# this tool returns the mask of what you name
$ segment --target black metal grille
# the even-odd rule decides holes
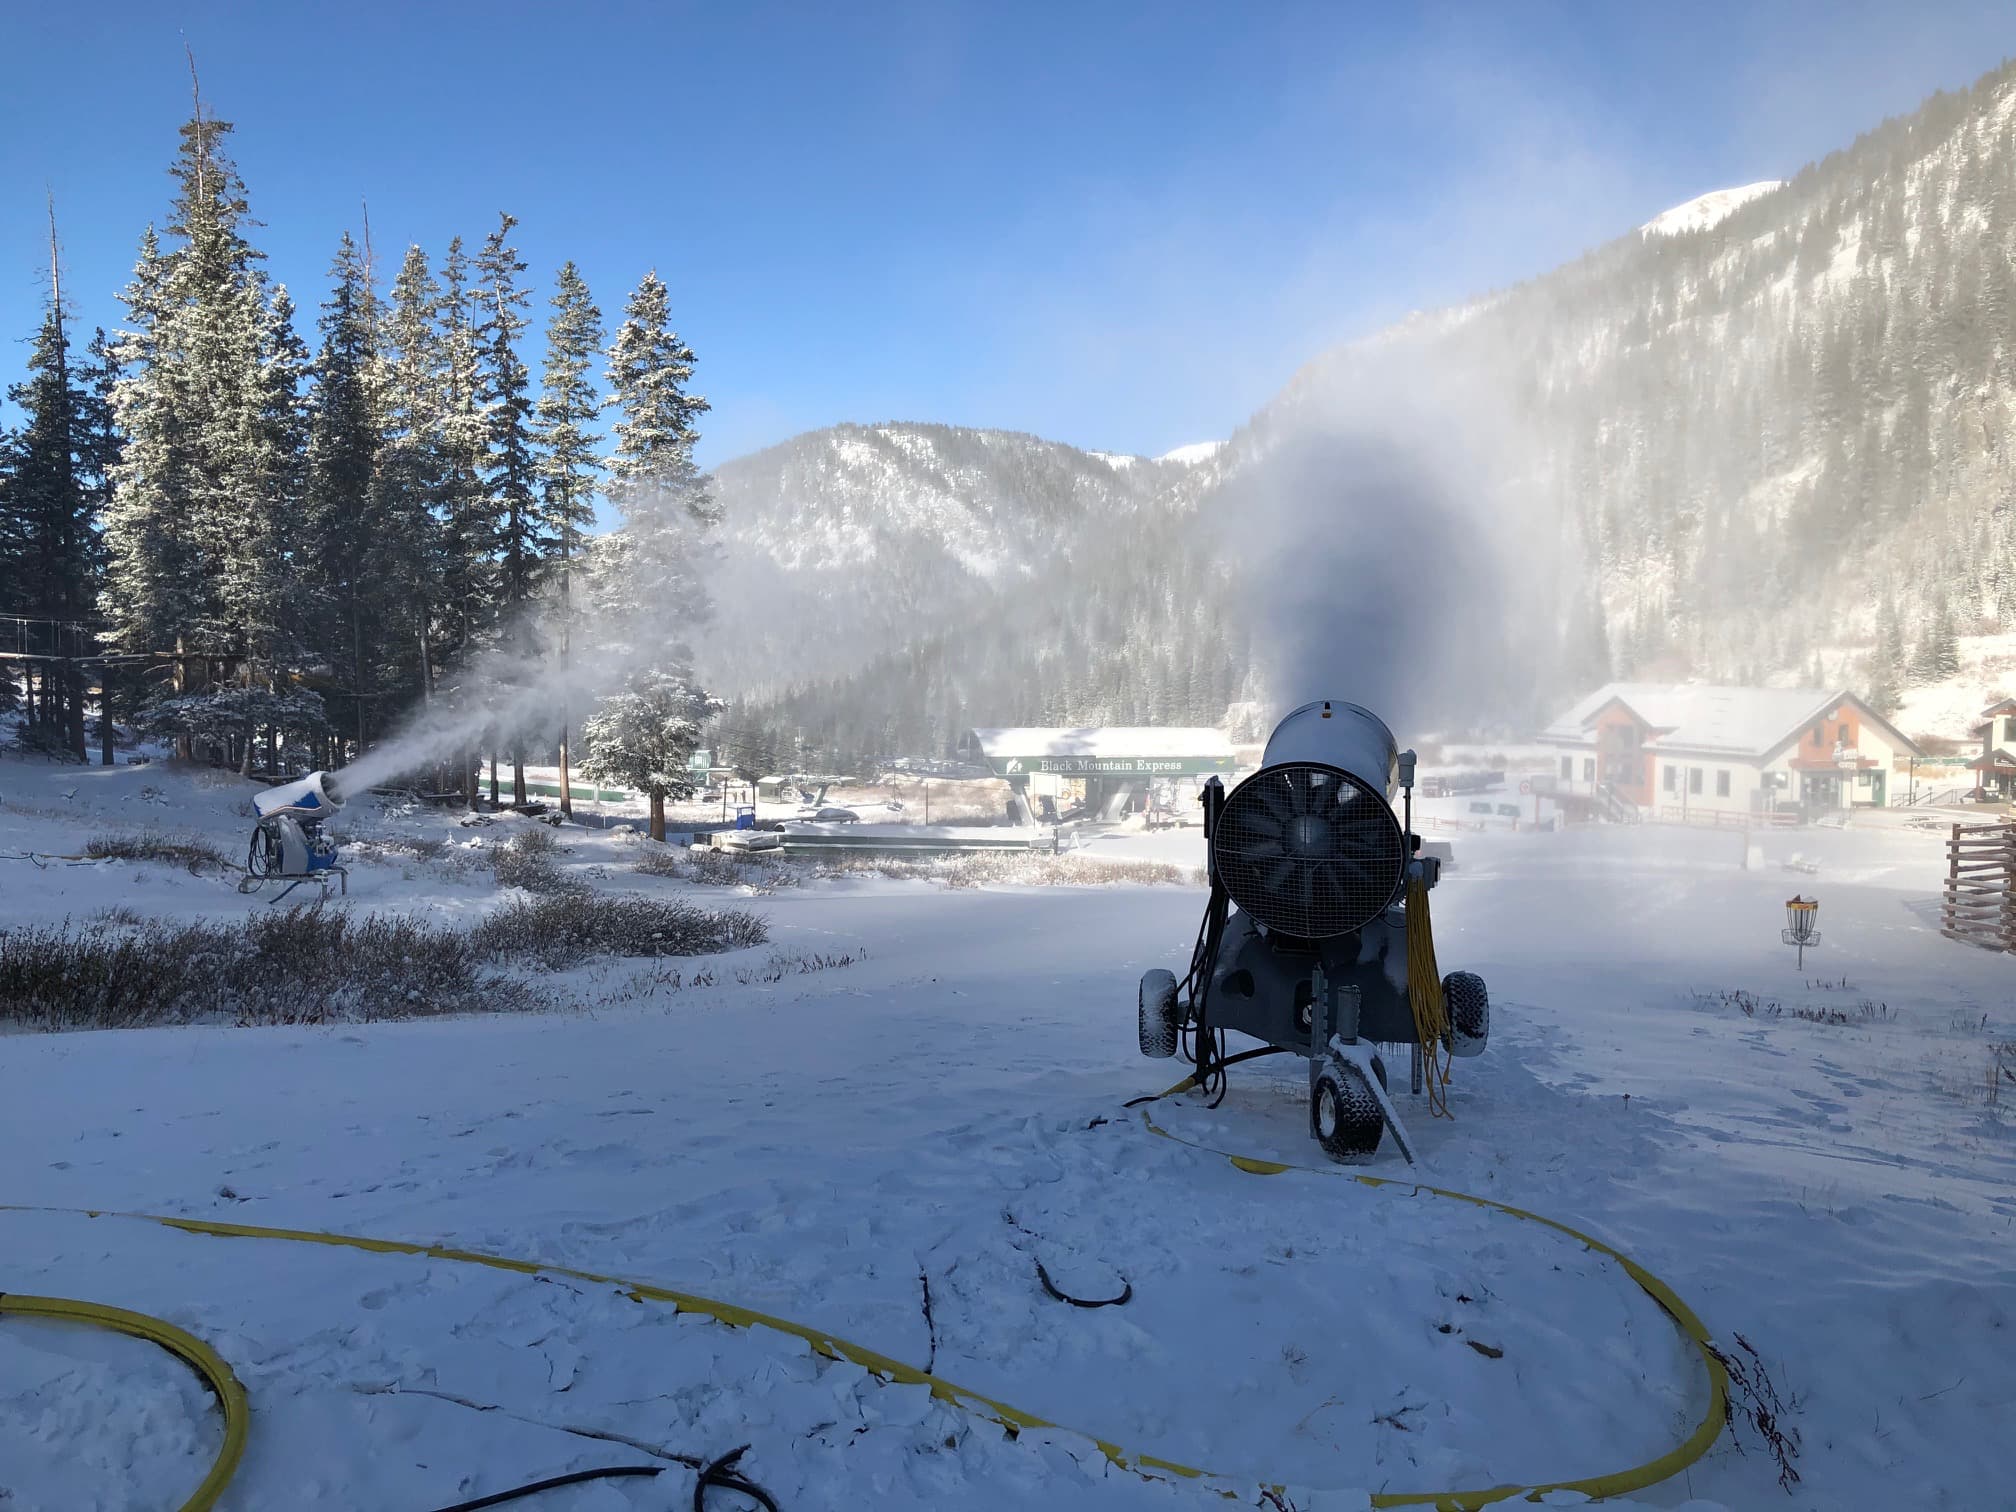
[[[1266,928],[1304,939],[1326,938],[1358,930],[1393,902],[1405,867],[1404,840],[1395,815],[1378,792],[1361,787],[1340,770],[1312,764],[1286,764],[1262,770],[1230,793],[1212,839],[1216,870],[1232,900]]]

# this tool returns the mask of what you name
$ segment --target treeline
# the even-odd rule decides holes
[[[555,274],[537,381],[528,366],[532,295],[506,213],[472,251],[458,236],[438,261],[411,245],[386,277],[368,237],[339,241],[309,345],[295,304],[253,243],[247,192],[226,148],[233,127],[199,107],[181,131],[168,218],[142,235],[120,329],[74,348],[51,225],[51,282],[25,381],[8,390],[21,422],[0,436],[0,614],[74,628],[17,627],[21,650],[65,659],[0,662],[0,712],[20,713],[31,740],[83,759],[89,706],[108,735],[113,716],[243,770],[352,761],[430,704],[511,707],[433,775],[473,798],[479,757],[506,758],[521,802],[528,740],[567,763],[569,726],[601,694],[599,765],[633,775],[678,767],[712,704],[692,686],[678,629],[706,612],[693,553],[719,514],[692,454],[706,400],[688,391],[695,355],[672,329],[666,284],[650,272],[627,298],[614,338],[574,262]],[[617,686],[588,685],[526,719],[512,669],[565,657],[588,611],[599,643],[634,641]],[[606,494],[622,516],[616,535],[591,539],[596,499]]]

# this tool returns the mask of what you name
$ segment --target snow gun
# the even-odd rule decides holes
[[[338,864],[337,845],[322,829],[323,820],[343,806],[343,795],[332,773],[321,771],[254,795],[253,804],[258,817],[248,848],[244,879],[238,884],[241,893],[257,893],[269,880],[288,883],[270,902],[276,903],[305,882],[339,878],[342,891],[347,895],[347,870]]]
[[[1210,893],[1188,973],[1180,983],[1170,970],[1150,970],[1141,979],[1137,1017],[1143,1055],[1167,1059],[1182,1044],[1200,1090],[1216,1104],[1224,1095],[1225,1068],[1235,1060],[1289,1050],[1309,1060],[1310,1132],[1331,1159],[1352,1164],[1370,1160],[1387,1128],[1410,1163],[1414,1151],[1387,1092],[1385,1063],[1375,1047],[1411,1046],[1411,1089],[1441,1115],[1450,1057],[1478,1056],[1488,1039],[1489,1005],[1484,981],[1468,971],[1437,976],[1427,896],[1441,869],[1410,828],[1415,753],[1400,750],[1384,721],[1362,706],[1328,700],[1302,704],[1278,724],[1264,750],[1261,768],[1228,791],[1212,777],[1202,793]],[[1232,1029],[1263,1041],[1266,1047],[1227,1058],[1224,1034]]]

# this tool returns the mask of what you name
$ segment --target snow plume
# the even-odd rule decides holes
[[[1255,440],[1253,460],[1233,474],[1209,508],[1244,596],[1260,677],[1279,713],[1314,698],[1339,698],[1366,705],[1386,720],[1404,745],[1427,734],[1524,712],[1538,664],[1537,646],[1550,643],[1554,615],[1545,608],[1545,582],[1559,569],[1559,543],[1532,538],[1519,527],[1529,514],[1526,477],[1481,374],[1438,374],[1419,355],[1386,355],[1323,374]]]
[[[564,708],[578,761],[581,725],[601,697],[622,688],[639,672],[689,666],[693,642],[711,614],[705,583],[717,549],[709,531],[673,499],[663,509],[631,504],[637,527],[593,540],[585,557],[576,561],[570,596],[573,618],[563,654],[555,588],[503,630],[496,645],[464,666],[393,737],[373,746],[341,771],[341,786],[353,792],[401,779],[475,750],[506,752],[518,739],[534,750],[550,747],[558,735]]]

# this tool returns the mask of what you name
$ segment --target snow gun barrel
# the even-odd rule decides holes
[[[332,812],[343,807],[344,799],[341,788],[331,772],[318,771],[298,780],[271,788],[253,796],[254,809],[263,817],[283,811]]]

